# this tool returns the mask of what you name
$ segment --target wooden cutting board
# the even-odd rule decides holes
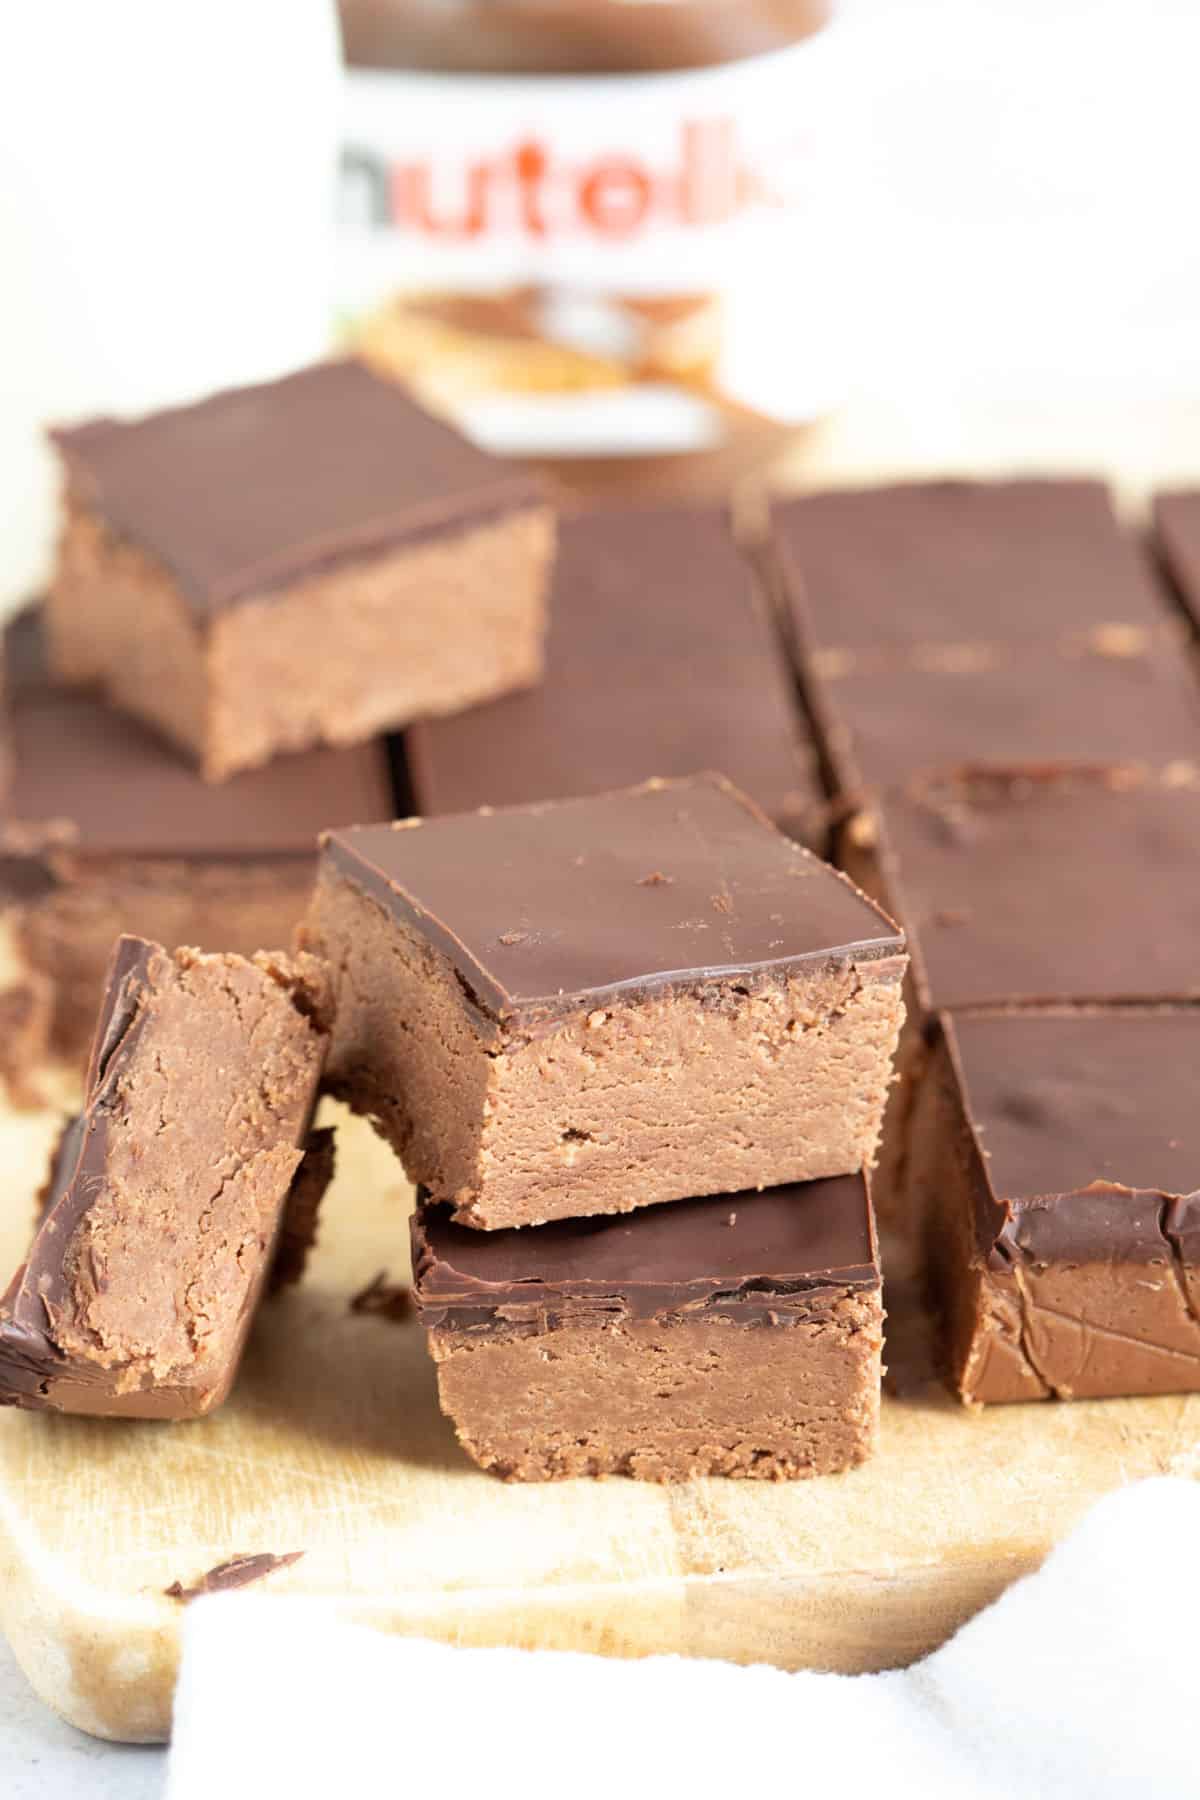
[[[933,1647],[1016,1577],[1031,1569],[1096,1496],[1130,1479],[1157,1472],[1200,1473],[1200,1398],[1012,1408],[969,1415],[930,1380],[925,1330],[893,1252],[888,1355],[898,1392],[885,1400],[881,1449],[874,1463],[840,1478],[779,1485],[708,1480],[669,1489],[622,1480],[510,1487],[476,1470],[459,1451],[439,1405],[418,1326],[350,1312],[348,1300],[382,1268],[405,1280],[408,1192],[389,1153],[362,1124],[339,1113],[341,1168],[324,1217],[324,1237],[302,1289],[270,1305],[259,1319],[233,1399],[212,1419],[178,1426],[0,1413],[0,1623],[38,1694],[74,1724],[107,1737],[154,1740],[167,1734],[183,1607],[163,1592],[242,1552],[305,1553],[266,1580],[258,1592],[324,1597],[337,1612],[395,1631],[473,1645],[549,1646],[632,1656],[662,1651],[855,1672],[904,1663]],[[55,1114],[0,1115],[0,1163],[7,1175],[0,1244],[5,1270],[20,1259]]]

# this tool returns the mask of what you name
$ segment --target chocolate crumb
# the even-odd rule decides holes
[[[166,1596],[185,1603],[203,1595],[239,1588],[296,1562],[304,1555],[304,1550],[279,1555],[268,1553],[242,1554],[233,1557],[209,1570],[191,1587],[185,1587],[178,1579],[162,1591]]]
[[[509,947],[525,942],[529,934],[522,931],[511,931],[500,934],[498,941],[502,946]]]
[[[728,1215],[727,1220],[727,1224],[730,1228],[736,1225],[737,1215],[736,1211],[732,1211]]]
[[[411,1310],[411,1298],[409,1289],[401,1284],[389,1282],[387,1270],[380,1270],[369,1283],[351,1298],[349,1309],[352,1313],[380,1317],[398,1323],[408,1317]]]
[[[654,871],[639,879],[637,885],[644,886],[671,885],[675,878],[671,877],[660,871]]]
[[[734,904],[732,898],[725,893],[712,896],[711,902],[713,909],[723,914],[731,914],[734,910]]]
[[[933,923],[938,926],[951,927],[965,924],[969,921],[970,915],[966,909],[938,909],[932,914]]]

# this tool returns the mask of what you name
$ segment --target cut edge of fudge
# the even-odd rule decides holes
[[[842,1174],[871,1165],[891,1076],[891,1059],[902,1018],[903,936],[848,880],[781,835],[719,776],[572,801],[331,836],[301,941],[332,968],[339,1001],[326,1083],[389,1140],[413,1181],[454,1206],[459,1221],[486,1230]]]
[[[0,1302],[0,1402],[35,1409],[147,1418],[184,1418],[207,1413],[227,1395],[272,1260],[298,1170],[303,1170],[299,1232],[305,1233],[332,1162],[318,1134],[306,1167],[304,1157],[329,1028],[329,997],[324,972],[310,960],[261,953],[254,960],[163,948],[127,936],[118,941],[93,1045],[84,1109],[62,1134],[53,1155],[30,1252]],[[205,1159],[208,1193],[187,1161],[189,1131]],[[238,1077],[253,1091],[253,1105],[233,1108]],[[212,1044],[202,1043],[207,1020]]]
[[[928,1057],[913,1109],[908,1198],[919,1213],[942,1324],[947,1379],[961,1401],[974,1404],[1200,1391],[1200,1193],[1183,1182],[1139,1186],[1136,1147],[1114,1152],[1112,1138],[1138,1110],[1129,1104],[1129,1067],[1113,1074],[1111,1044],[1102,1062],[1104,1092],[1082,1088],[1074,1103],[1066,1090],[1072,1066],[1054,1022],[1073,1034],[1109,1031],[1127,1040],[1141,1022],[1153,1038],[1169,1020],[1200,1036],[1200,1007],[1183,1005],[971,1009],[939,1016],[930,1027]],[[1006,1181],[994,1099],[989,1126],[971,1084],[991,1059],[1008,1131],[1036,1133],[1058,1117],[1088,1133],[1089,1149],[1073,1180],[1043,1169],[1016,1183]],[[995,1069],[997,1042],[1012,1039],[1012,1064]],[[1044,1045],[1039,1063],[1032,1046],[1039,1035]]]
[[[720,1196],[640,1211],[634,1219],[577,1220],[484,1236],[454,1224],[446,1210],[421,1199],[412,1220],[414,1297],[437,1369],[440,1401],[469,1457],[503,1479],[527,1481],[614,1474],[667,1482],[710,1473],[777,1480],[835,1472],[865,1460],[874,1446],[878,1422],[883,1322],[879,1260],[867,1178],[861,1174],[789,1188]]]
[[[574,1013],[582,1000],[637,999],[704,981],[818,964],[827,959],[885,960],[904,953],[905,937],[882,906],[854,884],[849,877],[780,832],[759,806],[719,773],[703,772],[687,778],[653,778],[635,787],[589,796],[426,819],[418,818],[324,833],[320,845],[330,867],[428,940],[456,967],[466,996],[484,1018],[519,1030],[538,1021]],[[841,922],[846,928],[835,940],[773,955],[761,944],[758,954],[679,958],[671,968],[581,980],[576,986],[534,981],[532,991],[521,993],[478,959],[468,940],[421,899],[419,876],[408,882],[386,863],[397,842],[409,846],[411,833],[421,833],[426,841],[445,826],[526,819],[569,818],[573,813],[656,796],[686,796],[711,790],[741,809],[741,824],[769,834],[773,849],[790,854],[796,872],[802,869],[844,900]],[[668,893],[679,877],[654,865],[671,860],[666,850],[651,839],[622,867],[612,857],[607,881],[613,904],[636,902],[635,890]],[[700,894],[704,884],[693,880],[698,906],[707,906],[711,916],[681,923],[681,927],[721,928],[723,918],[735,912],[737,902],[727,886],[735,871],[716,871],[706,884],[718,892]],[[512,932],[493,933],[493,960],[513,962],[512,952],[535,953],[540,943],[540,927],[514,924]],[[754,923],[761,940],[766,938],[768,921],[765,911]],[[580,838],[579,867],[594,846]],[[857,905],[861,932],[851,931],[849,915]],[[776,887],[775,904],[783,904],[784,886]],[[786,929],[786,915],[779,915],[778,930]]]
[[[543,670],[547,580],[555,544],[555,511],[541,480],[485,453],[357,362],[342,360],[129,423],[99,421],[55,434],[67,473],[66,522],[46,603],[52,666],[62,683],[101,687],[111,703],[140,718],[196,761],[210,782],[317,745],[349,745],[423,716],[437,716],[537,682]],[[200,521],[194,494],[206,497]]]

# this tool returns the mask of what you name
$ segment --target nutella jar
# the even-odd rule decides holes
[[[825,413],[839,396],[836,224],[840,37],[823,0],[390,0],[341,0],[348,70],[340,188],[338,289],[344,325],[359,350],[493,450],[594,464],[633,455],[747,463],[780,448],[784,433]]]

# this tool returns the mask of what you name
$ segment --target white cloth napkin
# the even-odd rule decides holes
[[[870,1795],[1039,1800],[1148,1796],[1163,1800],[1200,1795],[1200,1756],[1192,1734],[1196,1689],[1195,1621],[1200,1617],[1200,1484],[1161,1478],[1129,1487],[1103,1500],[1036,1574],[1017,1584],[938,1652],[908,1670],[854,1677],[664,1658],[625,1662],[567,1653],[459,1649],[338,1624],[319,1603],[240,1594],[207,1598],[188,1610],[167,1800],[237,1800],[242,1794],[353,1800],[354,1792],[419,1796],[600,1795],[636,1800],[705,1794]]]

